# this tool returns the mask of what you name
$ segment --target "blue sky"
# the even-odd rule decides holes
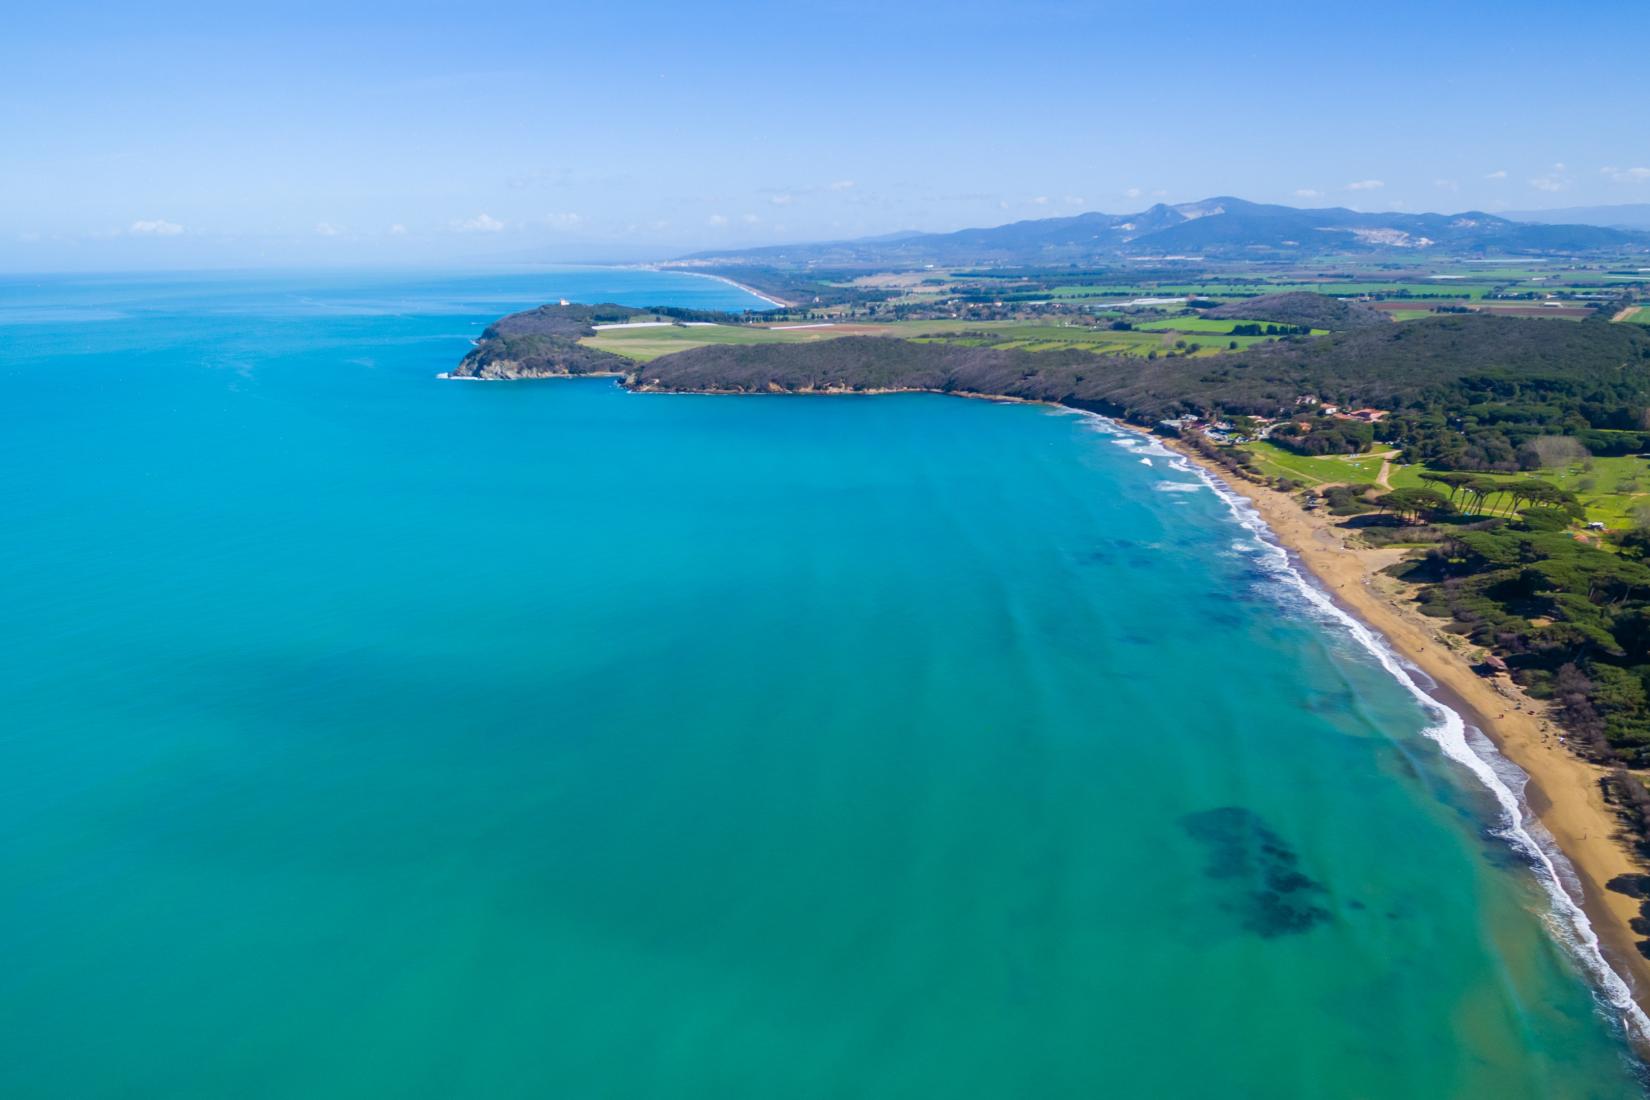
[[[98,267],[656,258],[696,248],[963,226],[1230,194],[1257,200],[1376,209],[1519,209],[1650,201],[1650,109],[1645,96],[1650,3],[1605,1],[1581,10],[1536,3],[1233,4],[839,3],[809,4],[361,4],[62,6],[12,11],[0,41],[0,267],[15,270]]]

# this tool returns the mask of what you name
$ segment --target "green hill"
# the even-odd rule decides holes
[[[1263,296],[1234,302],[1205,311],[1203,316],[1211,318],[1262,321],[1335,331],[1388,324],[1390,320],[1384,313],[1360,302],[1351,302],[1309,292],[1290,292]]]

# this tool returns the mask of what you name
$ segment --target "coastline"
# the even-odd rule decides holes
[[[1403,660],[1433,682],[1426,694],[1483,733],[1501,754],[1529,777],[1521,800],[1567,862],[1582,895],[1574,899],[1597,935],[1602,959],[1624,983],[1639,1009],[1650,1008],[1650,960],[1639,953],[1629,922],[1640,914],[1638,901],[1603,886],[1616,875],[1644,873],[1612,808],[1605,802],[1599,784],[1607,769],[1583,761],[1561,743],[1562,730],[1548,718],[1546,704],[1530,698],[1503,674],[1487,679],[1472,670],[1474,646],[1416,610],[1402,583],[1381,572],[1408,551],[1351,547],[1329,517],[1304,511],[1286,494],[1237,478],[1175,440],[1159,440],[1254,508],[1275,539],[1309,574],[1340,609],[1378,635]]]
[[[686,270],[682,268],[645,265],[645,269],[663,272],[686,274],[715,280],[738,289],[778,308],[785,309],[791,308],[795,303],[783,301],[730,278],[710,273]]]
[[[1637,1049],[1650,1053],[1650,959],[1641,954],[1629,922],[1640,915],[1639,901],[1604,887],[1615,876],[1647,873],[1599,786],[1608,770],[1582,760],[1561,744],[1562,731],[1547,715],[1547,705],[1529,697],[1504,674],[1488,679],[1473,671],[1476,647],[1416,610],[1404,584],[1382,572],[1409,552],[1401,548],[1354,547],[1326,514],[1307,513],[1287,494],[1238,478],[1185,445],[1116,418],[1052,402],[982,392],[898,387],[863,389],[680,390],[647,385],[637,372],[626,375],[546,375],[542,378],[614,377],[630,392],[709,396],[871,396],[901,393],[924,393],[1011,404],[1031,404],[1102,417],[1109,424],[1147,437],[1187,460],[1225,492],[1249,505],[1279,548],[1308,575],[1319,595],[1399,662],[1388,667],[1429,701],[1482,733],[1528,780],[1522,791],[1504,791],[1503,805],[1528,813],[1520,832],[1533,820],[1544,834],[1529,838],[1546,868],[1537,872],[1554,898],[1556,929],[1591,976],[1598,994],[1615,1010]],[[1489,776],[1489,763],[1463,740],[1460,746],[1482,778]],[[1407,680],[1402,664],[1420,672],[1429,685]]]

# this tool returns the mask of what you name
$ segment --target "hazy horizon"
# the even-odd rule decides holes
[[[264,16],[167,3],[138,13],[91,4],[13,16],[0,83],[9,109],[0,114],[0,270],[21,271],[322,265],[638,262],[699,250],[981,226],[1089,211],[1117,213],[1220,195],[1299,206],[1401,211],[1524,211],[1650,201],[1650,121],[1607,109],[1633,92],[1638,36],[1600,31],[1643,18],[1637,5],[1603,3],[1584,21],[1555,20],[1532,3],[1384,6],[1379,25],[1357,12],[1283,9],[1257,13],[1194,5],[1149,12],[1122,5],[910,6],[892,11],[848,2],[778,15],[752,5],[632,6],[622,21],[587,9],[494,8],[485,22],[430,7],[295,7]],[[1593,88],[1584,102],[1564,90]]]

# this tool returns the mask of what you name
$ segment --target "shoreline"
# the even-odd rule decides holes
[[[1558,880],[1592,926],[1604,964],[1623,982],[1639,1010],[1650,1010],[1650,960],[1639,953],[1629,921],[1639,915],[1639,902],[1603,886],[1618,874],[1645,874],[1613,809],[1605,802],[1598,782],[1609,770],[1582,760],[1561,743],[1562,730],[1546,716],[1546,704],[1528,697],[1504,673],[1488,679],[1472,670],[1474,645],[1443,630],[1443,620],[1430,620],[1415,609],[1402,583],[1381,571],[1403,557],[1408,550],[1351,548],[1329,517],[1304,511],[1286,494],[1238,478],[1179,442],[1151,435],[1253,508],[1279,546],[1301,567],[1335,606],[1375,634],[1401,661],[1419,671],[1431,683],[1418,685],[1425,695],[1478,730],[1529,779],[1519,798],[1530,818],[1546,832],[1546,839],[1563,857],[1581,890],[1577,898],[1561,873]],[[1650,1035],[1633,1036],[1640,1044],[1650,1042]],[[1135,425],[1120,425],[1147,435],[1151,434]]]
[[[653,266],[649,265],[646,269],[662,272],[677,273],[712,279],[736,288],[759,299],[779,309],[790,309],[796,304],[775,298],[726,276],[687,270],[682,268]]]
[[[1398,662],[1388,667],[1409,689],[1485,737],[1528,780],[1520,791],[1505,790],[1522,817],[1513,823],[1535,847],[1532,864],[1546,863],[1543,887],[1561,892],[1568,906],[1553,897],[1554,918],[1572,925],[1577,941],[1564,943],[1588,973],[1597,994],[1616,1012],[1631,1044],[1650,1054],[1650,959],[1640,954],[1629,922],[1640,915],[1638,901],[1603,885],[1618,875],[1647,873],[1599,786],[1608,769],[1584,761],[1561,744],[1562,730],[1547,715],[1547,705],[1529,697],[1503,673],[1487,680],[1473,670],[1475,646],[1418,612],[1402,583],[1382,571],[1410,552],[1407,548],[1354,548],[1326,514],[1305,512],[1289,495],[1239,478],[1180,442],[1104,414],[1047,401],[968,391],[908,388],[735,391],[656,389],[641,382],[638,372],[632,375],[605,374],[630,392],[710,396],[876,396],[900,393],[921,393],[1011,404],[1031,404],[1098,417],[1117,428],[1142,435],[1188,461],[1219,489],[1249,506],[1275,544],[1325,602]],[[1460,748],[1484,771],[1477,773],[1494,795],[1497,787],[1484,777],[1491,764],[1464,737]],[[1476,771],[1441,742],[1447,756]],[[1419,671],[1425,684],[1408,677],[1408,670]],[[1531,821],[1540,827],[1535,835],[1526,831]]]

